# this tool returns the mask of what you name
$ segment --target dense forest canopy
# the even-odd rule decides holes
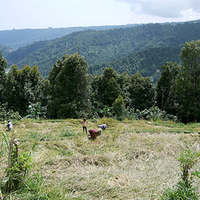
[[[50,40],[64,36],[71,33],[79,31],[94,30],[105,30],[119,28],[125,28],[134,26],[138,26],[135,24],[128,24],[128,25],[108,26],[97,26],[81,27],[77,27],[57,28],[51,28],[51,27],[44,29],[16,29],[10,30],[0,31],[0,44],[4,45],[5,46],[14,50],[32,43],[36,41]]]
[[[26,46],[22,47],[6,56],[8,62],[8,66],[15,64],[20,68],[26,65],[32,66],[37,65],[42,76],[47,78],[48,74],[51,70],[54,63],[65,54],[73,54],[76,52],[83,56],[88,64],[89,72],[92,74],[103,74],[104,67],[112,66],[119,74],[125,71],[130,75],[136,72],[140,73],[144,76],[150,76],[155,83],[160,76],[161,66],[165,64],[166,61],[172,61],[181,64],[180,53],[182,47],[184,46],[185,42],[195,41],[200,38],[200,24],[198,20],[190,23],[189,22],[173,24],[169,23],[163,24],[146,24],[125,28],[117,28],[106,30],[93,30],[79,31],[51,40],[47,40],[35,42]]]
[[[1,45],[0,43],[0,49],[2,52],[2,54],[5,58],[9,53],[13,52],[11,51],[13,50],[8,47],[4,45]]]
[[[32,117],[36,118],[40,117],[57,118],[74,118],[87,117],[94,118],[106,116],[109,117],[114,117],[120,120],[124,119],[125,117],[137,119],[143,118],[148,119],[154,118],[155,116],[166,119],[176,119],[176,115],[180,121],[187,122],[200,121],[199,109],[200,109],[199,101],[200,97],[199,87],[200,81],[200,40],[195,41],[186,42],[180,54],[182,64],[180,65],[174,62],[170,61],[161,66],[161,75],[156,86],[151,79],[137,72],[130,75],[126,72],[119,74],[110,66],[105,68],[102,75],[92,75],[88,73],[88,64],[83,56],[77,53],[71,54],[66,54],[55,62],[52,69],[49,74],[48,79],[44,79],[41,75],[37,66],[30,67],[29,65],[25,65],[22,69],[18,69],[18,65],[13,65],[8,73],[6,73],[7,65],[7,61],[0,53],[0,88],[1,108],[0,112],[2,120],[9,116],[4,114],[16,112],[23,117]]]

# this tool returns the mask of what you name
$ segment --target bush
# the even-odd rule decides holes
[[[196,191],[194,187],[191,185],[187,187],[186,187],[184,182],[180,181],[179,181],[177,185],[171,189],[171,188],[166,189],[165,193],[164,191],[162,198],[161,196],[161,200],[177,200],[175,199],[180,200],[198,200],[199,198],[199,196]]]
[[[45,119],[47,115],[47,108],[46,106],[42,106],[41,103],[34,103],[36,104],[31,104],[28,106],[28,110],[27,111],[28,115],[24,117],[26,118],[30,118],[37,119],[41,118]]]
[[[129,117],[133,118],[137,120],[138,119],[153,120],[155,121],[159,119],[166,120],[176,120],[177,118],[176,116],[169,114],[168,115],[166,111],[162,111],[157,107],[153,107],[151,108],[142,110],[144,111],[140,111],[138,110],[134,111],[134,109],[130,109],[129,112]]]
[[[6,175],[1,184],[1,186],[2,190],[6,193],[10,193],[11,191],[15,191],[26,186],[26,179],[28,172],[32,167],[34,163],[32,161],[31,152],[23,152],[19,154],[18,144],[18,140],[13,138],[9,139],[8,134],[7,134],[3,132],[3,136],[5,144],[5,150],[8,150],[8,167],[5,169]],[[36,144],[36,141],[31,149],[33,150]]]
[[[114,102],[112,105],[113,109],[113,110],[114,117],[115,115],[118,120],[123,120],[125,115],[125,106],[123,97],[120,95],[119,96]]]
[[[0,105],[0,121],[4,121],[9,119],[16,120],[20,120],[21,118],[20,114],[17,112],[12,111],[14,110],[8,109],[8,107],[7,103]]]
[[[197,192],[196,187],[195,189],[192,185],[193,181],[193,177],[195,176],[199,177],[199,172],[196,171],[195,173],[189,173],[189,172],[194,166],[194,165],[197,161],[198,157],[200,157],[200,153],[192,153],[191,151],[187,150],[186,152],[182,153],[178,159],[180,161],[180,165],[182,172],[181,178],[179,182],[171,189],[171,188],[166,189],[162,196],[161,197],[162,200],[176,200],[174,199],[181,200],[198,200],[200,196],[199,195]]]

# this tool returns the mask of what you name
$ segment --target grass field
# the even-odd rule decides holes
[[[18,138],[20,143],[19,148],[19,153],[26,151],[30,151],[35,141],[38,141],[32,153],[32,157],[35,164],[29,174],[29,178],[34,177],[33,183],[35,190],[30,190],[14,192],[9,195],[0,194],[0,200],[3,195],[5,199],[33,199],[94,200],[108,200],[112,199],[123,200],[129,199],[134,200],[148,200],[158,199],[164,190],[175,185],[180,177],[181,170],[177,158],[184,150],[188,149],[194,152],[200,152],[200,138],[198,133],[200,129],[200,124],[196,123],[186,125],[170,121],[164,121],[124,120],[122,123],[111,118],[104,118],[95,120],[88,120],[88,129],[97,129],[98,125],[103,123],[107,124],[107,129],[99,136],[95,140],[91,140],[83,131],[80,123],[81,119],[53,120],[25,120],[13,122],[14,126],[13,130],[6,133],[11,137]],[[5,146],[2,135],[0,135],[0,178],[5,177],[5,170],[7,166],[8,154],[5,150]],[[6,130],[6,124],[1,123],[0,126],[1,133]],[[194,186],[200,186],[198,179],[194,179]],[[193,169],[200,169],[200,164],[198,161]]]

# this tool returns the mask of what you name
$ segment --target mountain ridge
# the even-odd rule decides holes
[[[142,66],[143,71],[146,71],[154,65],[152,62],[153,58],[152,56],[148,57],[148,55],[144,56],[144,53],[150,53],[149,49],[154,49],[161,48],[163,52],[167,52],[166,48],[171,49],[173,48],[180,49],[184,46],[185,42],[189,42],[192,40],[196,40],[200,39],[200,25],[199,21],[194,22],[188,22],[173,24],[169,23],[161,24],[147,24],[133,27],[103,30],[98,31],[94,30],[79,31],[68,34],[62,37],[51,40],[39,41],[26,46],[22,47],[6,56],[9,65],[16,64],[21,68],[25,65],[31,65],[29,66],[37,65],[42,76],[46,77],[56,61],[67,53],[72,54],[78,51],[82,57],[83,55],[88,63],[90,72],[94,71],[102,73],[102,65],[106,66],[111,63],[126,57],[130,60],[136,53],[138,55],[135,58],[138,62],[145,57],[152,60],[150,61],[151,65]],[[176,49],[176,59],[174,59],[173,51],[166,57],[171,61],[180,62],[179,54]],[[152,76],[156,71],[162,68],[156,64],[155,71],[150,74],[143,73],[148,76]],[[122,68],[119,70],[121,74],[121,69],[126,69],[126,67],[114,66],[115,69]],[[99,70],[92,70],[95,66],[99,66]],[[159,49],[157,56],[163,55]],[[129,70],[131,74],[135,70]],[[131,65],[135,65],[133,61]],[[140,62],[144,64],[148,62]],[[144,52],[138,54],[138,52]],[[118,62],[122,64],[124,62]],[[161,63],[160,61],[155,63]]]
[[[50,28],[52,27],[41,29],[22,29],[4,30],[0,31],[0,44],[16,50],[21,47],[31,44],[35,42],[46,40],[50,40],[61,37],[74,32],[89,30],[105,30],[117,28],[121,28],[137,26],[137,24],[128,24],[126,25],[120,25],[94,26],[90,26],[86,27],[82,26],[76,27],[56,28]]]

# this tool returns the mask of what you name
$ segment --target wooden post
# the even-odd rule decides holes
[[[10,168],[11,162],[11,156],[13,147],[13,143],[14,139],[13,137],[10,141],[9,151],[8,162],[8,170]]]
[[[7,174],[7,178],[9,175],[9,168],[13,166],[11,166],[12,164],[12,158],[13,144],[15,145],[16,152],[15,157],[16,161],[15,162],[19,161],[18,160],[18,147],[17,142],[13,139],[15,138],[11,138],[10,142],[9,151],[8,161]],[[6,192],[10,192],[11,187],[9,183],[10,183],[9,180],[6,184]],[[18,183],[18,182],[17,180],[13,180],[14,182],[14,187],[17,187]]]

